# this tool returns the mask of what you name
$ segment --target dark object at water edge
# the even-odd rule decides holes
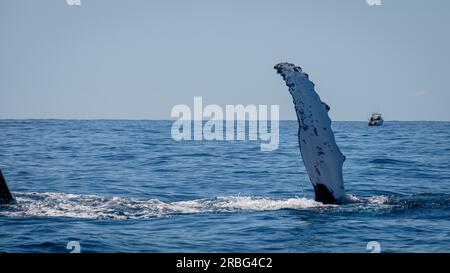
[[[368,122],[368,125],[371,126],[379,126],[383,125],[384,121],[380,113],[373,113]]]
[[[10,201],[14,199],[13,198],[9,190],[1,170],[0,171],[0,203],[5,203]]]

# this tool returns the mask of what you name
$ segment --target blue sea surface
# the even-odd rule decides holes
[[[333,122],[336,140],[346,158],[344,172],[346,191],[360,201],[342,205],[324,205],[314,201],[313,190],[301,159],[297,139],[297,121],[281,121],[279,148],[272,152],[261,152],[259,141],[176,141],[170,136],[172,121],[56,120],[0,120],[0,167],[16,199],[13,203],[0,206],[0,252],[70,252],[66,248],[69,241],[79,241],[82,252],[368,252],[367,242],[378,241],[382,252],[450,252],[450,122],[387,122],[382,127],[368,127],[365,122]]]

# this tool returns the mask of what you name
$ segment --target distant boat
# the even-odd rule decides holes
[[[368,122],[368,125],[371,126],[379,126],[383,125],[384,121],[380,113],[373,113],[370,118]]]

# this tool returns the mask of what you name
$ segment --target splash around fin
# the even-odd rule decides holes
[[[1,170],[0,171],[0,203],[5,203],[9,202],[13,200],[13,197],[9,190]]]

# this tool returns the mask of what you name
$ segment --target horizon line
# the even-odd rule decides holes
[[[176,121],[179,119],[163,119],[141,118],[0,118],[0,121],[5,121],[36,120],[36,121],[40,120],[44,121],[45,120],[49,120],[72,121]],[[450,122],[450,120],[407,120],[394,119],[390,120],[383,120],[386,122]],[[332,120],[332,122],[336,121],[337,122],[367,122],[367,120],[344,120],[338,119],[340,120]],[[297,121],[297,119],[279,119],[279,121]],[[249,122],[250,121],[254,122],[259,120],[239,120],[235,119],[234,121],[245,121]],[[195,120],[194,119],[190,121],[208,121],[211,119]],[[224,119],[223,121],[232,121],[230,120]],[[272,119],[268,119],[265,121],[272,121]]]

